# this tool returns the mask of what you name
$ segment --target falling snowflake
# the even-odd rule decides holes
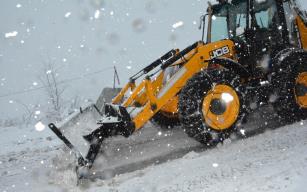
[[[37,122],[39,123],[36,123],[35,128],[38,132],[39,130],[39,132],[44,130],[45,129],[45,125],[41,122]]]
[[[18,35],[18,32],[17,31],[13,31],[11,32],[5,33],[5,38],[10,38],[14,37]]]
[[[38,115],[42,112],[39,111],[35,111],[35,115]]]
[[[216,168],[220,165],[218,163],[214,163],[211,165],[215,168]]]
[[[179,27],[183,26],[184,22],[183,24],[183,21],[179,21],[177,22],[171,26],[175,29]]]
[[[96,10],[94,16],[95,19],[98,19],[100,16],[100,11],[98,10]]]
[[[71,16],[71,12],[67,12],[65,15],[65,18],[69,18]]]

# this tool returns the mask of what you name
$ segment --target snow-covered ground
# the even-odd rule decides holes
[[[91,181],[85,181],[77,187],[74,174],[72,161],[69,154],[61,144],[48,129],[38,133],[34,127],[13,127],[1,128],[0,175],[0,192],[21,191],[141,191],[208,191],[212,192],[219,191],[281,191],[285,192],[292,191],[302,192],[306,191],[307,161],[307,121],[294,124],[274,129],[268,129],[264,132],[244,139],[234,138],[227,140],[224,144],[212,149],[205,149],[191,139],[187,138],[179,127],[171,131],[157,128],[149,123],[143,130],[129,139],[116,138],[108,142],[106,149],[105,157],[99,157],[93,170],[97,172],[97,178],[105,178],[114,176],[114,172],[123,173],[107,180],[95,179]],[[102,173],[97,170],[100,165],[107,171]],[[128,168],[121,166],[124,161],[129,164]],[[119,166],[119,168],[111,167],[110,162]]]

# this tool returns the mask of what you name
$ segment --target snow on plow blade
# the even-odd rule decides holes
[[[100,148],[101,142],[106,138],[115,134],[123,135],[128,134],[122,129],[128,126],[130,118],[125,111],[125,109],[119,108],[126,114],[124,122],[122,115],[119,110],[118,112],[119,107],[115,107],[112,105],[105,104],[105,102],[110,102],[111,100],[121,89],[117,88],[104,88],[96,103],[91,104],[85,107],[78,112],[76,112],[70,116],[64,121],[58,124],[58,126],[52,123],[49,124],[49,127],[55,134],[71,151],[76,157],[78,166],[85,166],[90,167],[95,159],[98,152]],[[100,120],[97,123],[97,119],[102,119]],[[102,111],[103,108],[106,111]]]
[[[49,124],[49,128],[57,135],[59,139],[63,141],[66,146],[71,149],[71,151],[75,156],[77,160],[77,171],[79,178],[83,177],[83,173],[79,174],[78,171],[80,167],[85,167],[89,170],[91,168],[101,147],[103,140],[109,137],[114,136],[121,135],[127,137],[132,134],[134,130],[134,126],[128,113],[124,107],[107,104],[105,106],[105,114],[101,121],[98,121],[99,127],[90,132],[82,131],[84,132],[75,134],[76,129],[70,130],[66,129],[62,130],[57,127],[53,123]],[[78,137],[79,141],[76,141],[76,137]]]

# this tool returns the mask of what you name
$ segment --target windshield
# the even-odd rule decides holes
[[[232,3],[233,4],[228,3],[213,5],[211,9],[212,9],[212,13],[211,20],[212,24],[211,31],[211,41],[218,41],[223,39],[234,38],[241,37],[239,38],[244,38],[244,33],[247,26],[247,1],[237,0]],[[253,13],[250,19],[250,25],[256,29],[277,30],[277,24],[280,23],[277,14],[277,10],[276,5],[274,0],[258,0],[254,1],[253,8]]]
[[[212,41],[218,41],[224,39],[232,38],[243,34],[246,27],[246,17],[247,9],[246,11],[247,3],[245,2],[241,2],[235,5],[231,4],[215,5],[212,7],[213,11],[211,19],[212,19],[212,23],[211,38]]]

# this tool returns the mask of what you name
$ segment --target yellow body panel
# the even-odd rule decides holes
[[[146,80],[143,80],[140,84],[140,85],[135,88],[135,89],[128,98],[124,101],[122,105],[125,107],[134,106],[142,106],[146,104],[147,100],[147,94],[145,90]],[[152,87],[154,87],[153,92],[154,90],[154,96],[158,90],[161,88],[163,80],[164,74],[163,70],[152,82]],[[122,97],[125,95],[121,95]],[[112,104],[116,104],[118,103],[114,103]]]
[[[296,20],[300,36],[300,38],[302,46],[303,49],[307,50],[307,27],[304,23],[302,19],[302,18],[299,17],[301,16],[297,16]]]
[[[163,113],[164,111],[165,113],[166,114],[172,114],[172,116],[177,116],[178,114],[178,96],[173,97],[175,98],[170,99],[170,100],[167,104],[162,107],[160,111]]]
[[[142,81],[139,86],[136,87],[130,96],[131,97],[129,97],[124,101],[122,105],[125,107],[127,107],[131,105],[139,95],[141,95],[143,90],[145,87],[145,81]]]
[[[130,89],[131,91],[132,93],[132,91],[135,87],[135,84],[130,82],[126,84],[118,94],[117,96],[113,98],[112,103],[113,104],[120,104],[123,98],[125,93]]]

